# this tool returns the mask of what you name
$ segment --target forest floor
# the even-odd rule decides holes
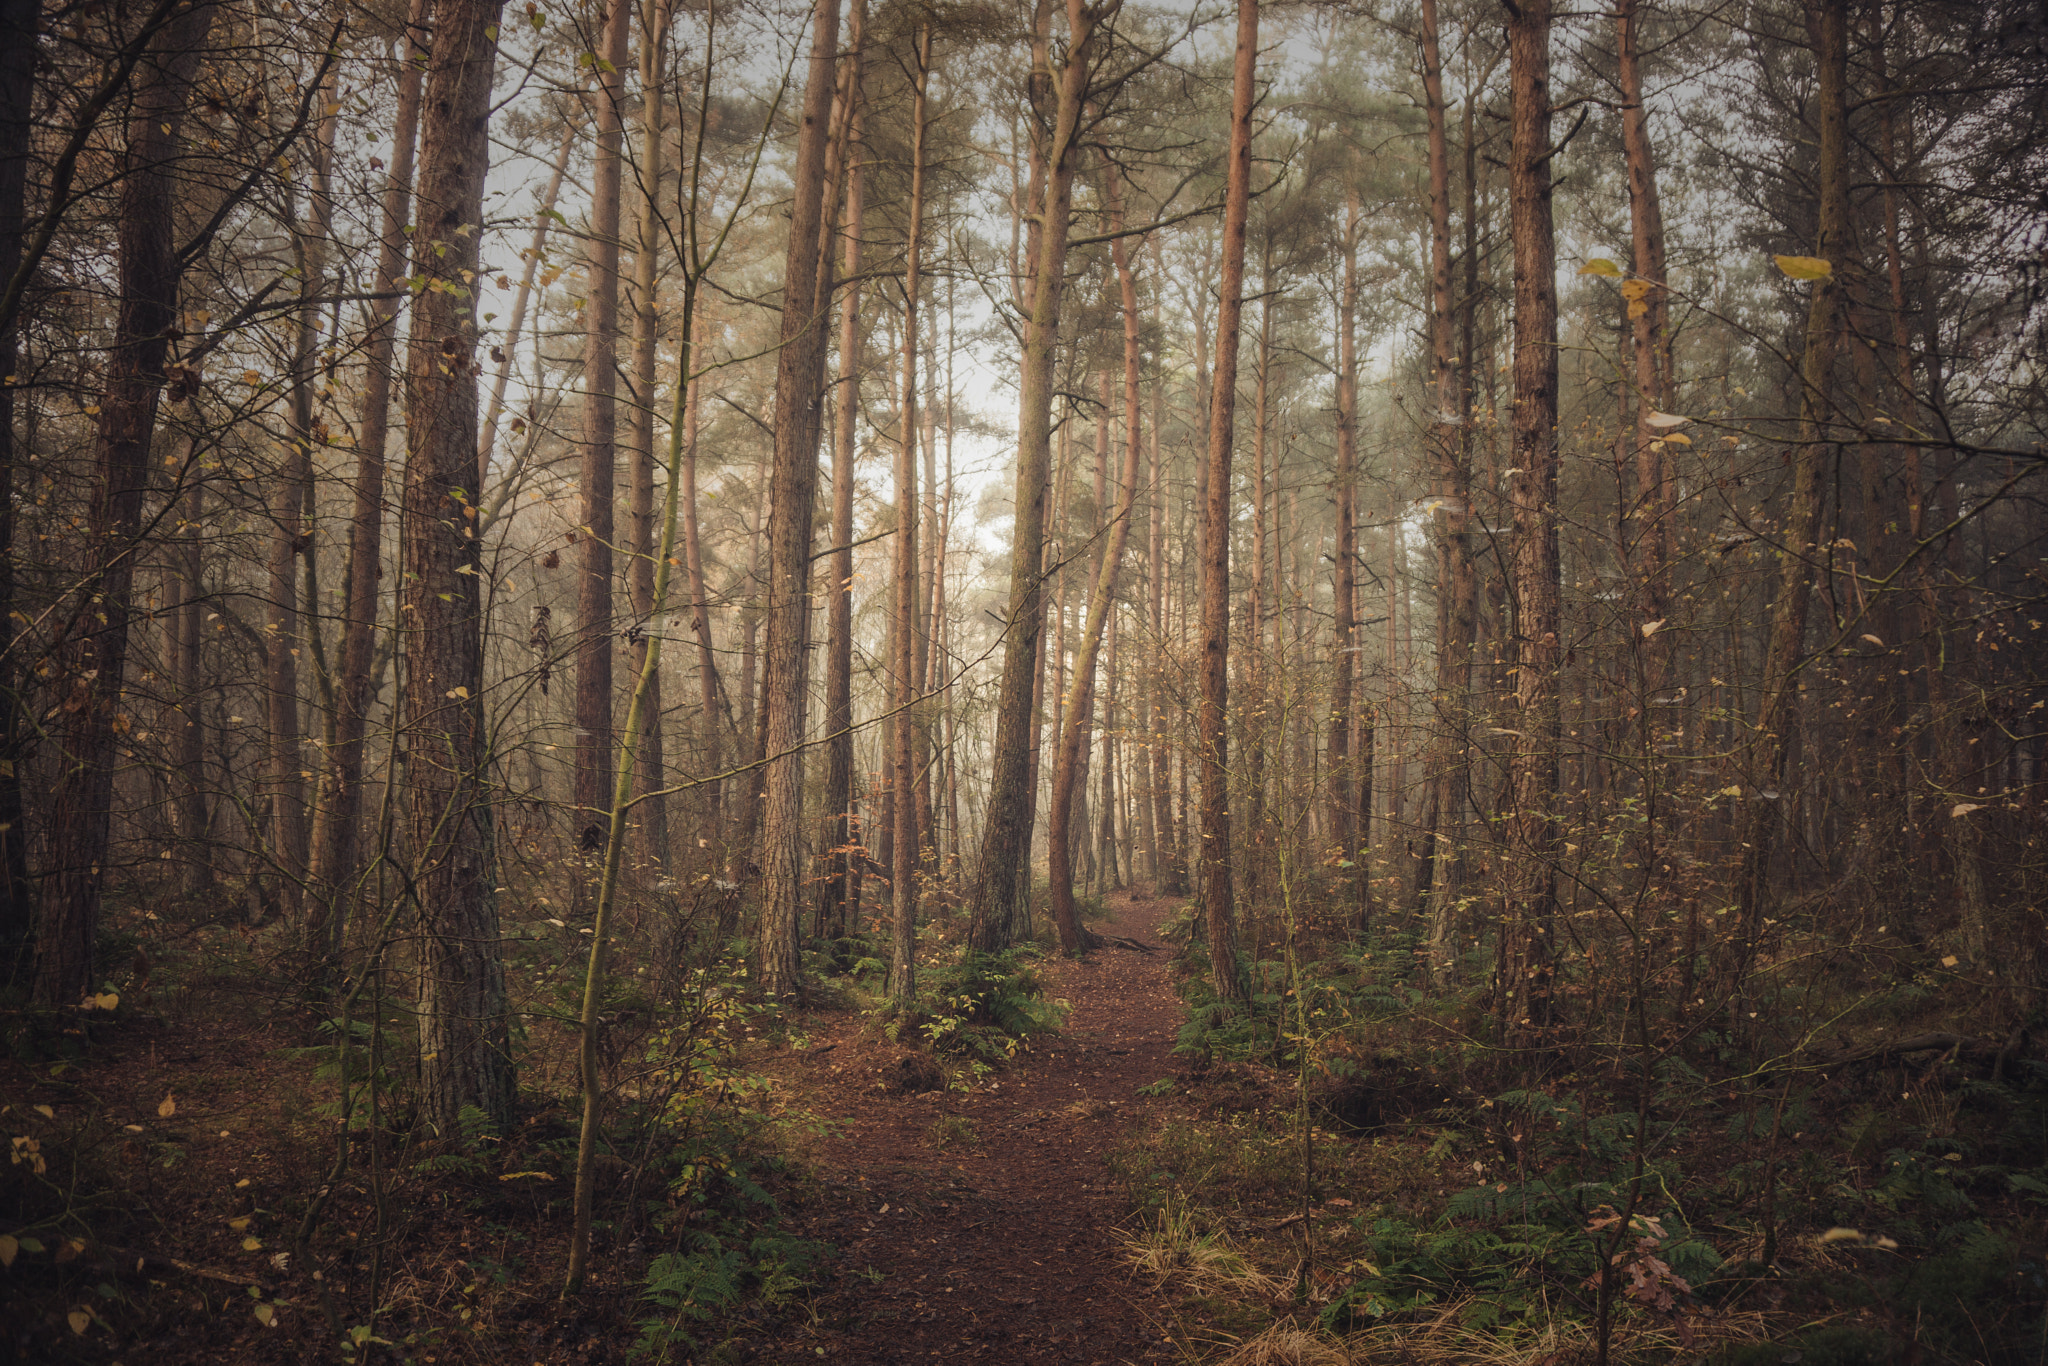
[[[1141,1097],[1138,1090],[1175,1074],[1171,1049],[1182,1015],[1157,932],[1173,903],[1117,894],[1100,931],[1156,947],[1152,953],[1111,945],[1082,960],[1052,959],[1045,964],[1046,994],[1072,1005],[1065,1027],[967,1089],[905,1090],[901,1073],[912,1052],[878,1037],[857,1015],[817,1015],[809,1045],[767,1067],[800,1104],[830,1123],[807,1158],[818,1186],[795,1215],[798,1231],[838,1248],[838,1275],[811,1301],[809,1330],[763,1347],[763,1360],[862,1363],[981,1360],[1015,1363],[1138,1363],[1183,1359],[1165,1327],[1171,1304],[1131,1275],[1119,1233],[1131,1207],[1105,1163],[1108,1152],[1149,1110],[1172,1102]]]

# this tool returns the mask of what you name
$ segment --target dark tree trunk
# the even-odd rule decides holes
[[[466,284],[478,269],[495,41],[502,0],[441,0],[436,11],[424,102],[413,271],[430,283],[416,294],[407,353],[407,459],[401,505],[404,542],[400,619],[406,626],[404,707],[408,830],[419,916],[421,1090],[428,1120],[444,1139],[458,1136],[465,1109],[501,1126],[511,1119],[514,1083],[496,901],[488,736],[483,704],[481,550],[474,528],[480,482],[475,302]]]
[[[1495,989],[1501,1034],[1505,1039],[1530,1041],[1550,1022],[1556,884],[1560,631],[1557,408],[1558,396],[1557,313],[1551,165],[1550,48],[1551,0],[1524,0],[1509,22],[1512,140],[1509,169],[1514,263],[1513,439],[1515,472],[1508,486],[1514,512],[1518,650],[1516,676],[1517,737],[1511,764],[1511,803],[1507,818],[1505,918],[1499,932]]]
[[[14,639],[14,379],[20,338],[14,319],[0,322],[0,986],[14,980],[25,967],[35,928],[34,889],[28,878],[27,837],[20,771],[26,749],[18,697],[17,669],[11,647]],[[39,0],[0,0],[0,287],[12,280],[22,260],[26,212],[26,177],[34,93],[33,77],[42,6]]]
[[[827,740],[825,806],[828,829],[828,870],[821,885],[819,924],[821,933],[835,941],[847,937],[858,898],[858,863],[851,851],[856,838],[852,814],[854,745],[852,690],[853,642],[854,509],[862,343],[860,285],[850,282],[841,309],[832,452],[832,545],[828,591],[825,702]],[[863,92],[864,1],[856,0],[850,15],[846,69],[842,76],[843,118],[846,124],[841,248],[843,274],[852,282],[860,273],[864,207]]]
[[[313,894],[306,921],[306,948],[318,972],[325,973],[344,919],[346,901],[358,872],[365,740],[372,689],[378,585],[382,577],[382,538],[393,360],[398,336],[398,300],[374,300],[365,348],[365,388],[342,593],[343,614],[335,713],[335,741],[328,754],[315,838]],[[410,209],[430,0],[413,0],[400,42],[392,159],[383,193],[379,255],[374,280],[377,290],[397,289],[405,277]]]
[[[179,278],[173,216],[179,129],[216,7],[201,2],[158,29],[136,71],[122,167],[116,249],[119,304],[94,444],[94,475],[76,607],[53,651],[59,677],[69,681],[54,729],[59,761],[48,821],[48,859],[36,938],[35,1000],[45,1006],[73,1005],[95,985],[94,953],[108,848],[119,709],[133,607],[133,581],[159,396],[164,387],[168,336],[175,322]]]

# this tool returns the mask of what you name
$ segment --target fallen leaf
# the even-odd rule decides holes
[[[83,1310],[74,1310],[68,1312],[67,1321],[74,1335],[84,1336],[91,1322],[90,1315]]]
[[[168,1093],[157,1109],[158,1117],[168,1119],[175,1115],[176,1107],[174,1093]]]
[[[1664,618],[1655,621],[1644,623],[1640,628],[1641,635],[1646,639],[1655,635],[1665,623]]]
[[[20,1244],[16,1238],[6,1235],[0,1235],[0,1269],[10,1268],[18,1255],[20,1248]]]

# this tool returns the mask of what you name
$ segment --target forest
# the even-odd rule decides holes
[[[0,1133],[0,1363],[1184,1362],[1186,1366],[2039,1365],[2048,1354],[2048,14],[2036,0],[763,0],[0,0]]]

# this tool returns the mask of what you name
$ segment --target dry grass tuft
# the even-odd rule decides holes
[[[1176,1204],[1160,1211],[1156,1219],[1123,1239],[1126,1259],[1135,1272],[1152,1280],[1157,1287],[1175,1282],[1189,1294],[1225,1296],[1240,1301],[1269,1301],[1288,1293],[1288,1284],[1259,1270],[1222,1232],[1199,1233],[1189,1210]]]
[[[1357,1359],[1340,1344],[1327,1337],[1282,1320],[1273,1324],[1260,1334],[1239,1344],[1225,1357],[1219,1360],[1218,1366],[1352,1366]]]

